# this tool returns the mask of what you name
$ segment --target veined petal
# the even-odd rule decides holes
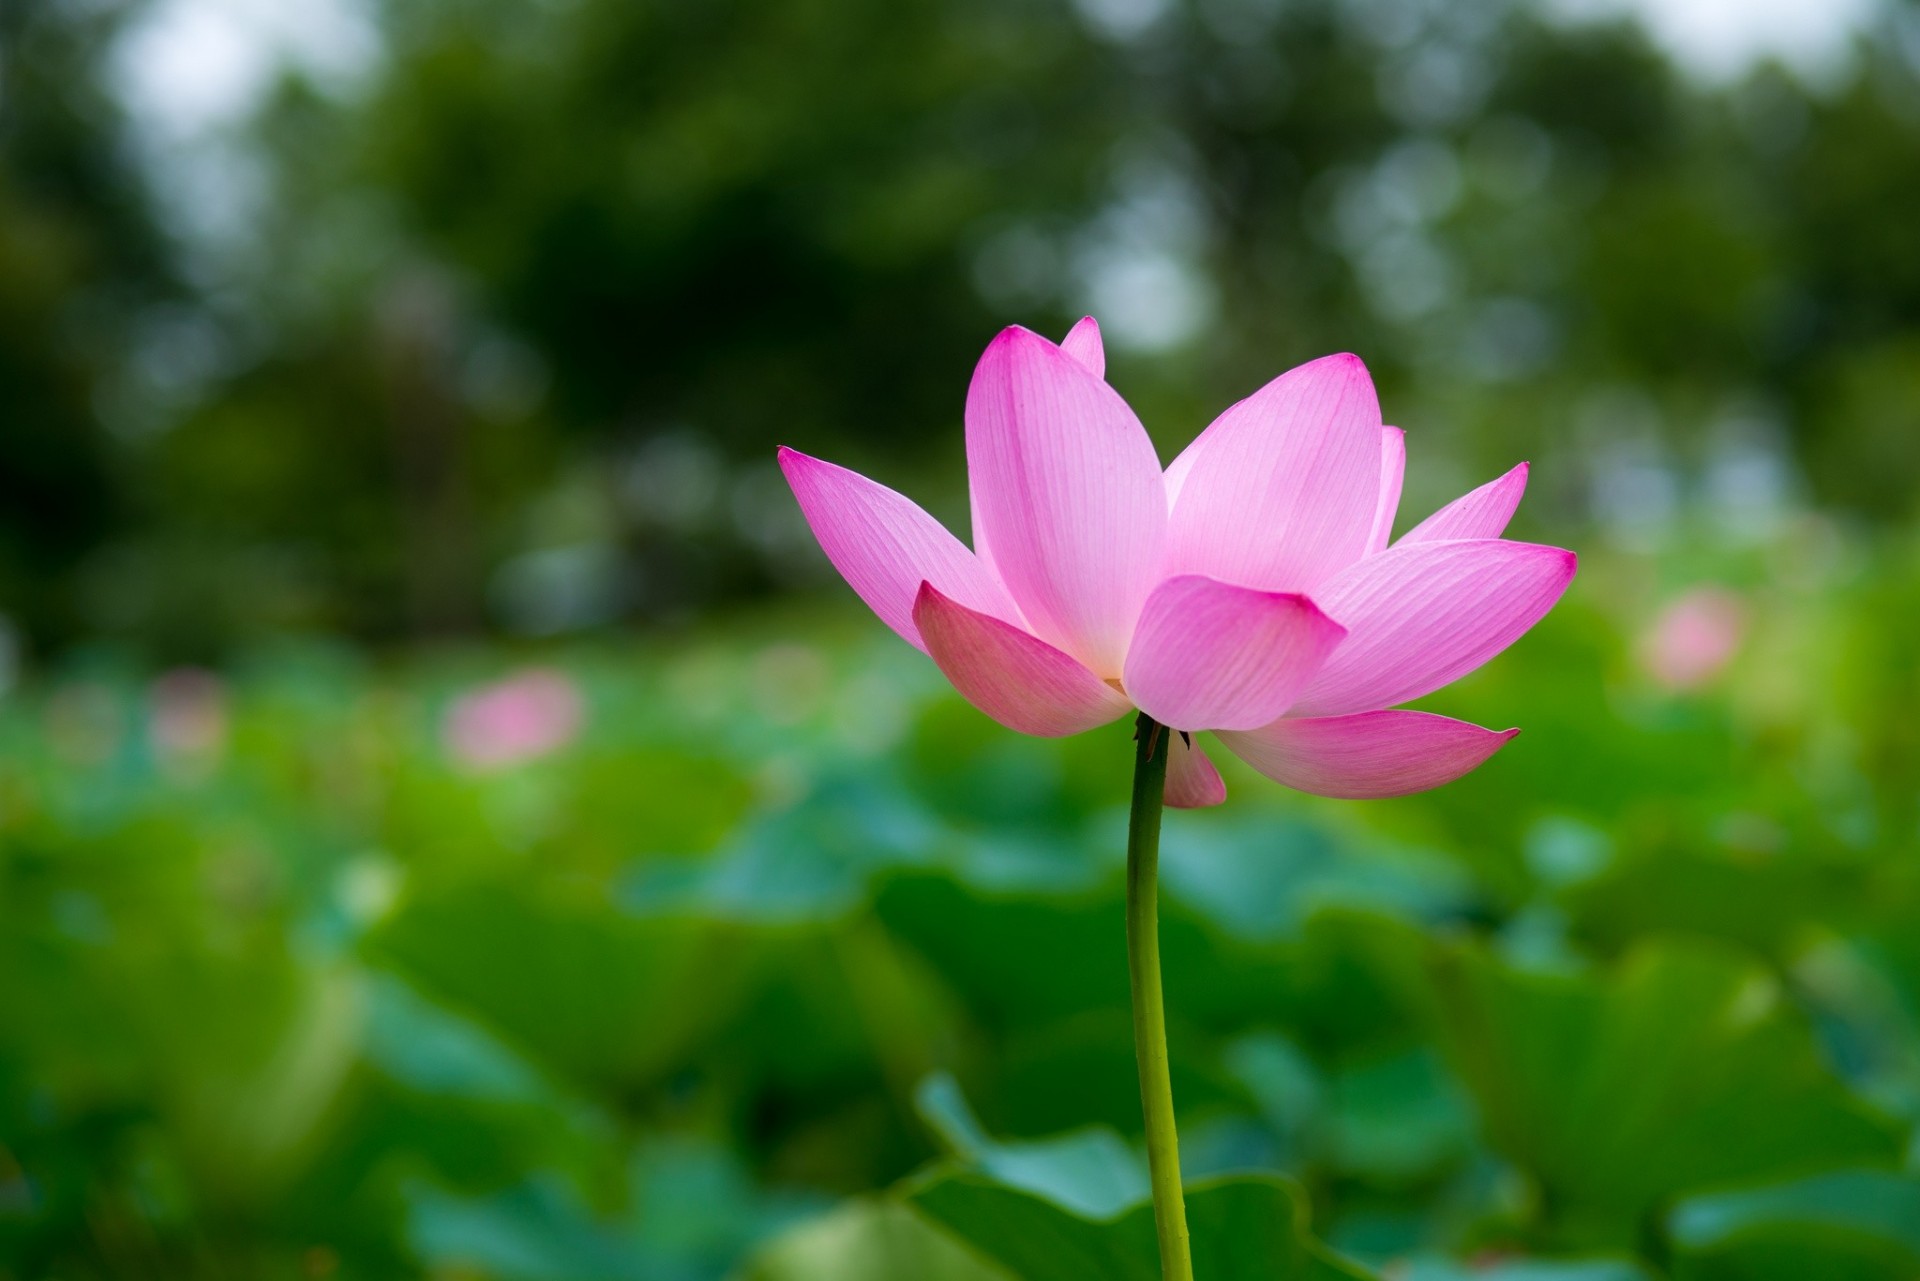
[[[1523,462],[1500,477],[1479,487],[1437,511],[1402,537],[1402,543],[1498,538],[1502,535],[1524,494],[1530,465]]]
[[[1349,635],[1291,710],[1297,716],[1330,716],[1394,706],[1433,691],[1474,670],[1523,635],[1557,602],[1577,570],[1577,557],[1565,549],[1496,539],[1401,544],[1353,565],[1314,594],[1321,608],[1347,628]]]
[[[1382,457],[1380,412],[1369,375],[1357,356],[1336,354],[1296,368],[1225,411],[1170,466],[1168,487],[1179,489],[1168,525],[1166,575],[1195,573],[1260,589],[1309,591],[1366,553],[1380,500]]]
[[[1077,322],[1061,342],[1060,347],[1098,378],[1104,378],[1105,359],[1103,345],[1097,321],[1090,314]],[[979,511],[978,488],[970,478],[970,511],[974,550],[977,556],[991,568],[993,563]]]
[[[1164,473],[1163,483],[1165,488],[1169,513],[1177,504],[1178,498],[1193,464],[1191,445],[1168,465]]]
[[[1102,339],[1098,324],[1094,317],[1086,316],[1076,323],[1061,342],[1061,349],[1078,361],[1096,377],[1104,378],[1105,360]]]
[[[1164,797],[1166,805],[1176,808],[1203,808],[1223,803],[1226,798],[1226,787],[1217,769],[1199,746],[1177,731],[1167,730],[1165,734],[1169,755]]]
[[[919,649],[927,649],[912,619],[915,599],[922,581],[933,583],[954,600],[1003,620],[1018,621],[1020,614],[992,572],[956,538],[910,499],[853,471],[782,446],[778,454],[780,465],[820,546],[844,579],[886,624]]]
[[[1191,574],[1159,583],[1145,602],[1126,661],[1124,684],[1134,703],[1161,723],[1183,729],[1248,729],[1265,724],[1286,711],[1344,638],[1346,631],[1304,595],[1258,591]]]
[[[1035,635],[1072,655],[1102,677],[1118,676],[1141,603],[1158,575],[1167,517],[1160,467],[1151,442],[1132,411],[1113,389],[1059,347],[1017,326],[999,334],[976,367],[966,406],[968,464],[975,503],[976,537],[990,547],[993,567]]]
[[[1406,459],[1405,437],[1402,429],[1388,426],[1381,429],[1382,458],[1379,500],[1367,550],[1369,555],[1384,550],[1390,541],[1391,531],[1402,494]]]
[[[1449,783],[1478,767],[1520,731],[1494,731],[1447,717],[1417,711],[1387,710],[1332,717],[1281,719],[1261,729],[1218,734],[1228,748],[1261,773],[1295,790],[1341,799],[1371,799],[1408,795]]]
[[[1073,658],[1009,623],[950,600],[929,582],[920,586],[912,616],[931,656],[962,696],[987,715],[1017,732],[1050,737],[1074,734],[1110,722],[1131,709],[1127,699]]]

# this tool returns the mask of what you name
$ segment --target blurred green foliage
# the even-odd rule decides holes
[[[1437,6],[1417,0],[841,0],[332,1],[313,10],[362,15],[352,74],[321,75],[324,20],[293,29],[286,66],[243,111],[182,127],[202,96],[187,52],[151,53],[192,0],[15,0],[0,26],[0,333],[0,601],[38,650],[97,635],[200,661],[290,630],[383,638],[492,629],[547,635],[628,620],[679,623],[730,601],[821,579],[770,460],[775,444],[793,442],[890,479],[960,516],[958,422],[969,366],[997,325],[1018,321],[1057,333],[1085,310],[1106,324],[1114,376],[1170,455],[1218,409],[1291,364],[1344,347],[1367,357],[1395,420],[1415,430],[1414,499],[1430,505],[1525,456],[1556,489],[1556,532],[1658,521],[1681,497],[1747,513],[1803,486],[1821,506],[1886,522],[1912,516],[1920,411],[1914,356],[1920,261],[1906,212],[1920,202],[1920,82],[1910,4],[1876,12],[1841,67],[1814,81],[1770,63],[1715,84],[1679,72],[1626,20],[1581,20],[1513,0]],[[140,57],[174,65],[174,79],[138,95]]]
[[[1007,734],[946,693],[930,665],[847,608],[756,614],[680,641],[543,653],[529,673],[494,650],[450,651],[375,667],[341,646],[267,649],[223,677],[78,659],[0,710],[0,1275],[633,1277],[760,1281],[1152,1277],[1154,1265],[1127,1017],[1122,913],[1126,727],[1050,743]],[[1867,556],[1813,517],[1775,543],[1588,557],[1577,595],[1512,652],[1431,704],[1529,731],[1462,784],[1420,797],[1357,806],[1299,797],[1234,767],[1228,806],[1169,818],[1163,932],[1174,1069],[1202,1276],[1636,1278],[1908,1277],[1920,1264],[1911,1151],[1920,1116],[1920,909],[1911,734],[1888,709],[1912,705],[1913,666],[1880,622],[1920,602],[1920,558],[1910,546]],[[1675,685],[1654,640],[1683,579],[1709,566],[1749,611],[1726,664]],[[544,739],[474,709],[541,706],[557,712]]]

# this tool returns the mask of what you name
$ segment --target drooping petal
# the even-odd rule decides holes
[[[1223,803],[1226,798],[1226,787],[1217,769],[1202,749],[1177,731],[1167,730],[1165,734],[1169,753],[1164,799],[1166,805],[1177,808],[1203,808]]]
[[[987,715],[1017,732],[1049,737],[1072,735],[1109,722],[1131,709],[1126,698],[1070,656],[1009,623],[961,605],[927,582],[919,590],[912,616],[931,656],[962,696]]]
[[[1163,724],[1189,730],[1229,728],[1248,729],[1268,723],[1288,709],[1345,636],[1345,630],[1303,594],[1258,591],[1191,574],[1169,579],[1155,588],[1144,605],[1125,666],[1124,686],[1136,705]]]
[[[1338,354],[1295,368],[1224,412],[1173,463],[1179,494],[1168,524],[1166,574],[1194,573],[1265,590],[1309,590],[1366,553],[1379,504],[1382,455],[1380,412],[1370,377],[1358,357]]]
[[[1406,459],[1405,439],[1403,430],[1389,426],[1381,428],[1382,460],[1379,500],[1367,550],[1369,555],[1384,550],[1388,544],[1402,493]]]
[[[1078,361],[1096,377],[1104,378],[1105,360],[1102,339],[1097,321],[1090,314],[1077,322],[1061,342],[1061,349]]]
[[[1320,718],[1284,718],[1260,730],[1220,733],[1222,743],[1261,773],[1295,790],[1341,799],[1371,799],[1409,795],[1451,782],[1478,767],[1520,731],[1494,731],[1451,718],[1423,712],[1390,710]]]
[[[1565,549],[1496,539],[1401,544],[1352,566],[1314,594],[1319,606],[1348,629],[1348,636],[1291,710],[1297,716],[1333,716],[1394,706],[1433,691],[1474,670],[1523,635],[1556,603],[1576,572],[1577,557]]]
[[[1020,614],[989,568],[912,500],[853,471],[782,446],[778,454],[780,465],[820,546],[844,579],[886,624],[919,649],[927,649],[911,616],[920,584],[927,580],[958,602],[1001,619],[1018,621]]]
[[[1016,326],[999,334],[976,367],[966,406],[968,464],[975,501],[976,533],[991,548],[993,567],[1035,635],[1074,656],[1102,677],[1118,676],[1141,603],[1158,575],[1167,517],[1160,467],[1151,442],[1132,411],[1112,388],[1050,342]]]
[[[1500,477],[1479,487],[1437,511],[1406,534],[1401,541],[1405,543],[1432,541],[1498,538],[1502,535],[1524,494],[1530,466],[1524,461]]]

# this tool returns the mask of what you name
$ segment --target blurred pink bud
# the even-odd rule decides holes
[[[165,762],[190,765],[209,763],[218,757],[226,746],[229,726],[227,688],[221,677],[205,669],[183,667],[170,670],[154,680],[148,690],[149,719],[148,730],[153,750]]]
[[[477,770],[500,768],[539,758],[563,747],[576,738],[584,722],[584,702],[573,679],[552,668],[527,668],[496,682],[478,687],[459,697],[448,710],[442,734],[449,752],[460,762]]]
[[[1695,690],[1713,681],[1735,656],[1745,636],[1748,611],[1740,596],[1722,587],[1702,587],[1689,590],[1666,606],[1643,633],[1640,645],[1641,661],[1656,682],[1675,692]]]

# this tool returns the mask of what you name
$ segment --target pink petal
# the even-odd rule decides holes
[[[1094,317],[1086,316],[1076,323],[1060,344],[1061,348],[1097,377],[1104,378],[1105,358],[1099,327]],[[978,507],[977,487],[970,485],[971,513],[974,548],[979,558],[990,566],[993,562],[986,542]]]
[[[1368,544],[1368,555],[1385,549],[1390,540],[1391,530],[1402,494],[1406,457],[1404,431],[1393,427],[1382,427],[1382,450],[1381,484],[1374,522]]]
[[[960,603],[1006,620],[1019,620],[1019,613],[991,571],[925,511],[904,496],[849,470],[782,446],[778,456],[783,471],[818,542],[832,564],[881,620],[918,648],[927,649],[911,617],[920,583],[928,580]]]
[[[1309,590],[1366,553],[1380,501],[1382,457],[1380,413],[1370,378],[1358,357],[1338,354],[1295,368],[1224,412],[1174,461],[1168,485],[1180,494],[1168,524],[1166,574],[1194,573],[1265,590]]]
[[[1124,684],[1134,703],[1163,724],[1185,729],[1252,729],[1284,714],[1344,638],[1346,631],[1304,595],[1258,591],[1191,575],[1168,579],[1155,588],[1144,605],[1126,661]]]
[[[1287,786],[1308,793],[1342,799],[1368,799],[1401,796],[1427,790],[1455,780],[1478,767],[1520,731],[1493,731],[1451,718],[1416,711],[1373,711],[1353,715],[1317,718],[1284,718],[1260,730],[1220,733],[1220,740],[1253,768]]]
[[[1169,749],[1168,769],[1164,794],[1165,804],[1175,808],[1203,808],[1223,803],[1226,798],[1226,787],[1217,769],[1202,750],[1177,731],[1165,730],[1165,739]]]
[[[913,616],[932,658],[964,698],[996,721],[1019,732],[1050,737],[1074,734],[1112,721],[1130,709],[1129,700],[1074,659],[1009,623],[954,602],[929,583],[920,586]]]
[[[1524,494],[1530,466],[1523,462],[1500,477],[1470,492],[1431,515],[1403,537],[1402,543],[1430,541],[1498,538],[1502,535]]]
[[[1076,323],[1060,344],[1061,349],[1078,361],[1096,377],[1104,378],[1105,360],[1100,330],[1094,317],[1086,316]]]
[[[976,367],[966,406],[968,463],[975,500],[976,536],[992,548],[992,564],[1035,635],[1074,656],[1102,677],[1118,676],[1139,609],[1160,564],[1167,514],[1158,459],[1141,423],[1115,391],[1051,342],[1016,326],[999,334]]]
[[[1555,604],[1575,574],[1578,558],[1564,549],[1495,539],[1473,541],[1401,543],[1355,565],[1326,584],[1314,597],[1324,610],[1348,629],[1349,635],[1291,711],[1298,716],[1327,716],[1391,707],[1433,691],[1474,670],[1519,638]]]
[[[1163,481],[1166,492],[1169,514],[1177,504],[1178,497],[1193,466],[1193,453],[1191,445],[1166,467]]]

